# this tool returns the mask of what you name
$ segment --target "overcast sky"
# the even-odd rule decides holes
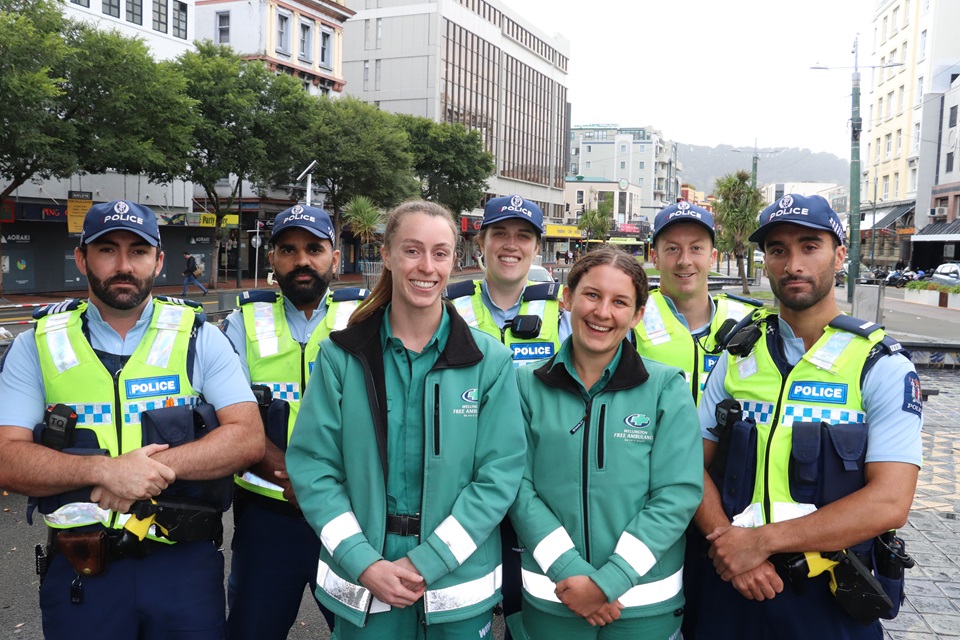
[[[571,42],[568,83],[573,125],[611,123],[625,126],[650,126],[660,129],[668,140],[711,146],[723,143],[752,149],[755,140],[759,148],[798,147],[850,157],[852,43],[860,32],[860,64],[868,63],[873,34],[870,23],[876,0],[588,0],[503,0],[547,34],[560,33]],[[835,67],[831,70],[810,70],[817,64]]]

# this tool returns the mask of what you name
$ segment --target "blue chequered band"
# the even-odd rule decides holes
[[[741,404],[743,419],[753,418],[757,424],[769,424],[772,420],[775,407],[773,403],[745,400],[739,400]]]
[[[107,424],[112,422],[112,405],[108,403],[104,404],[100,403],[78,403],[76,404],[71,404],[76,412],[78,417],[77,423],[80,425],[90,425]]]
[[[300,389],[298,383],[282,383],[272,382],[267,384],[271,386],[273,398],[290,402],[291,401],[300,402]]]
[[[123,418],[125,424],[140,423],[140,414],[145,411],[160,409],[168,406],[168,398],[132,403],[127,403],[124,407]],[[194,396],[192,397],[179,397],[169,398],[175,406],[196,406],[198,403],[198,398]]]
[[[832,424],[840,424],[861,423],[865,422],[865,413],[863,412],[841,407],[830,408],[826,407],[802,405],[787,405],[784,409],[783,425],[788,426],[795,422],[826,422]]]

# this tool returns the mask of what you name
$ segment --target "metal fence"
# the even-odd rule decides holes
[[[360,260],[360,270],[363,276],[364,282],[364,288],[371,290],[377,283],[382,273],[382,261],[376,260]]]

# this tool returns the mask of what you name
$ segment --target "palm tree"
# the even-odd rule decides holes
[[[588,240],[592,238],[605,242],[610,228],[610,214],[599,209],[588,209],[582,213],[577,225],[578,229],[587,231]]]
[[[751,174],[741,169],[735,173],[726,175],[717,180],[715,188],[717,199],[714,215],[717,238],[717,248],[722,251],[732,252],[736,256],[739,276],[742,284],[742,293],[750,294],[743,257],[752,255],[749,236],[759,225],[758,215],[765,203],[763,196],[759,190],[751,186]]]
[[[375,206],[371,199],[363,195],[353,196],[344,209],[344,222],[349,223],[354,236],[362,241],[361,256],[365,256],[369,259],[376,259],[375,250],[375,239],[385,221],[385,214]]]

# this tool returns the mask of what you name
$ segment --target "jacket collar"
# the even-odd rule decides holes
[[[625,338],[621,346],[622,350],[619,364],[603,391],[616,391],[636,387],[646,382],[650,378],[643,362],[634,345]],[[564,366],[555,366],[555,355],[534,372],[535,376],[549,386],[579,393],[579,388],[576,382]]]

